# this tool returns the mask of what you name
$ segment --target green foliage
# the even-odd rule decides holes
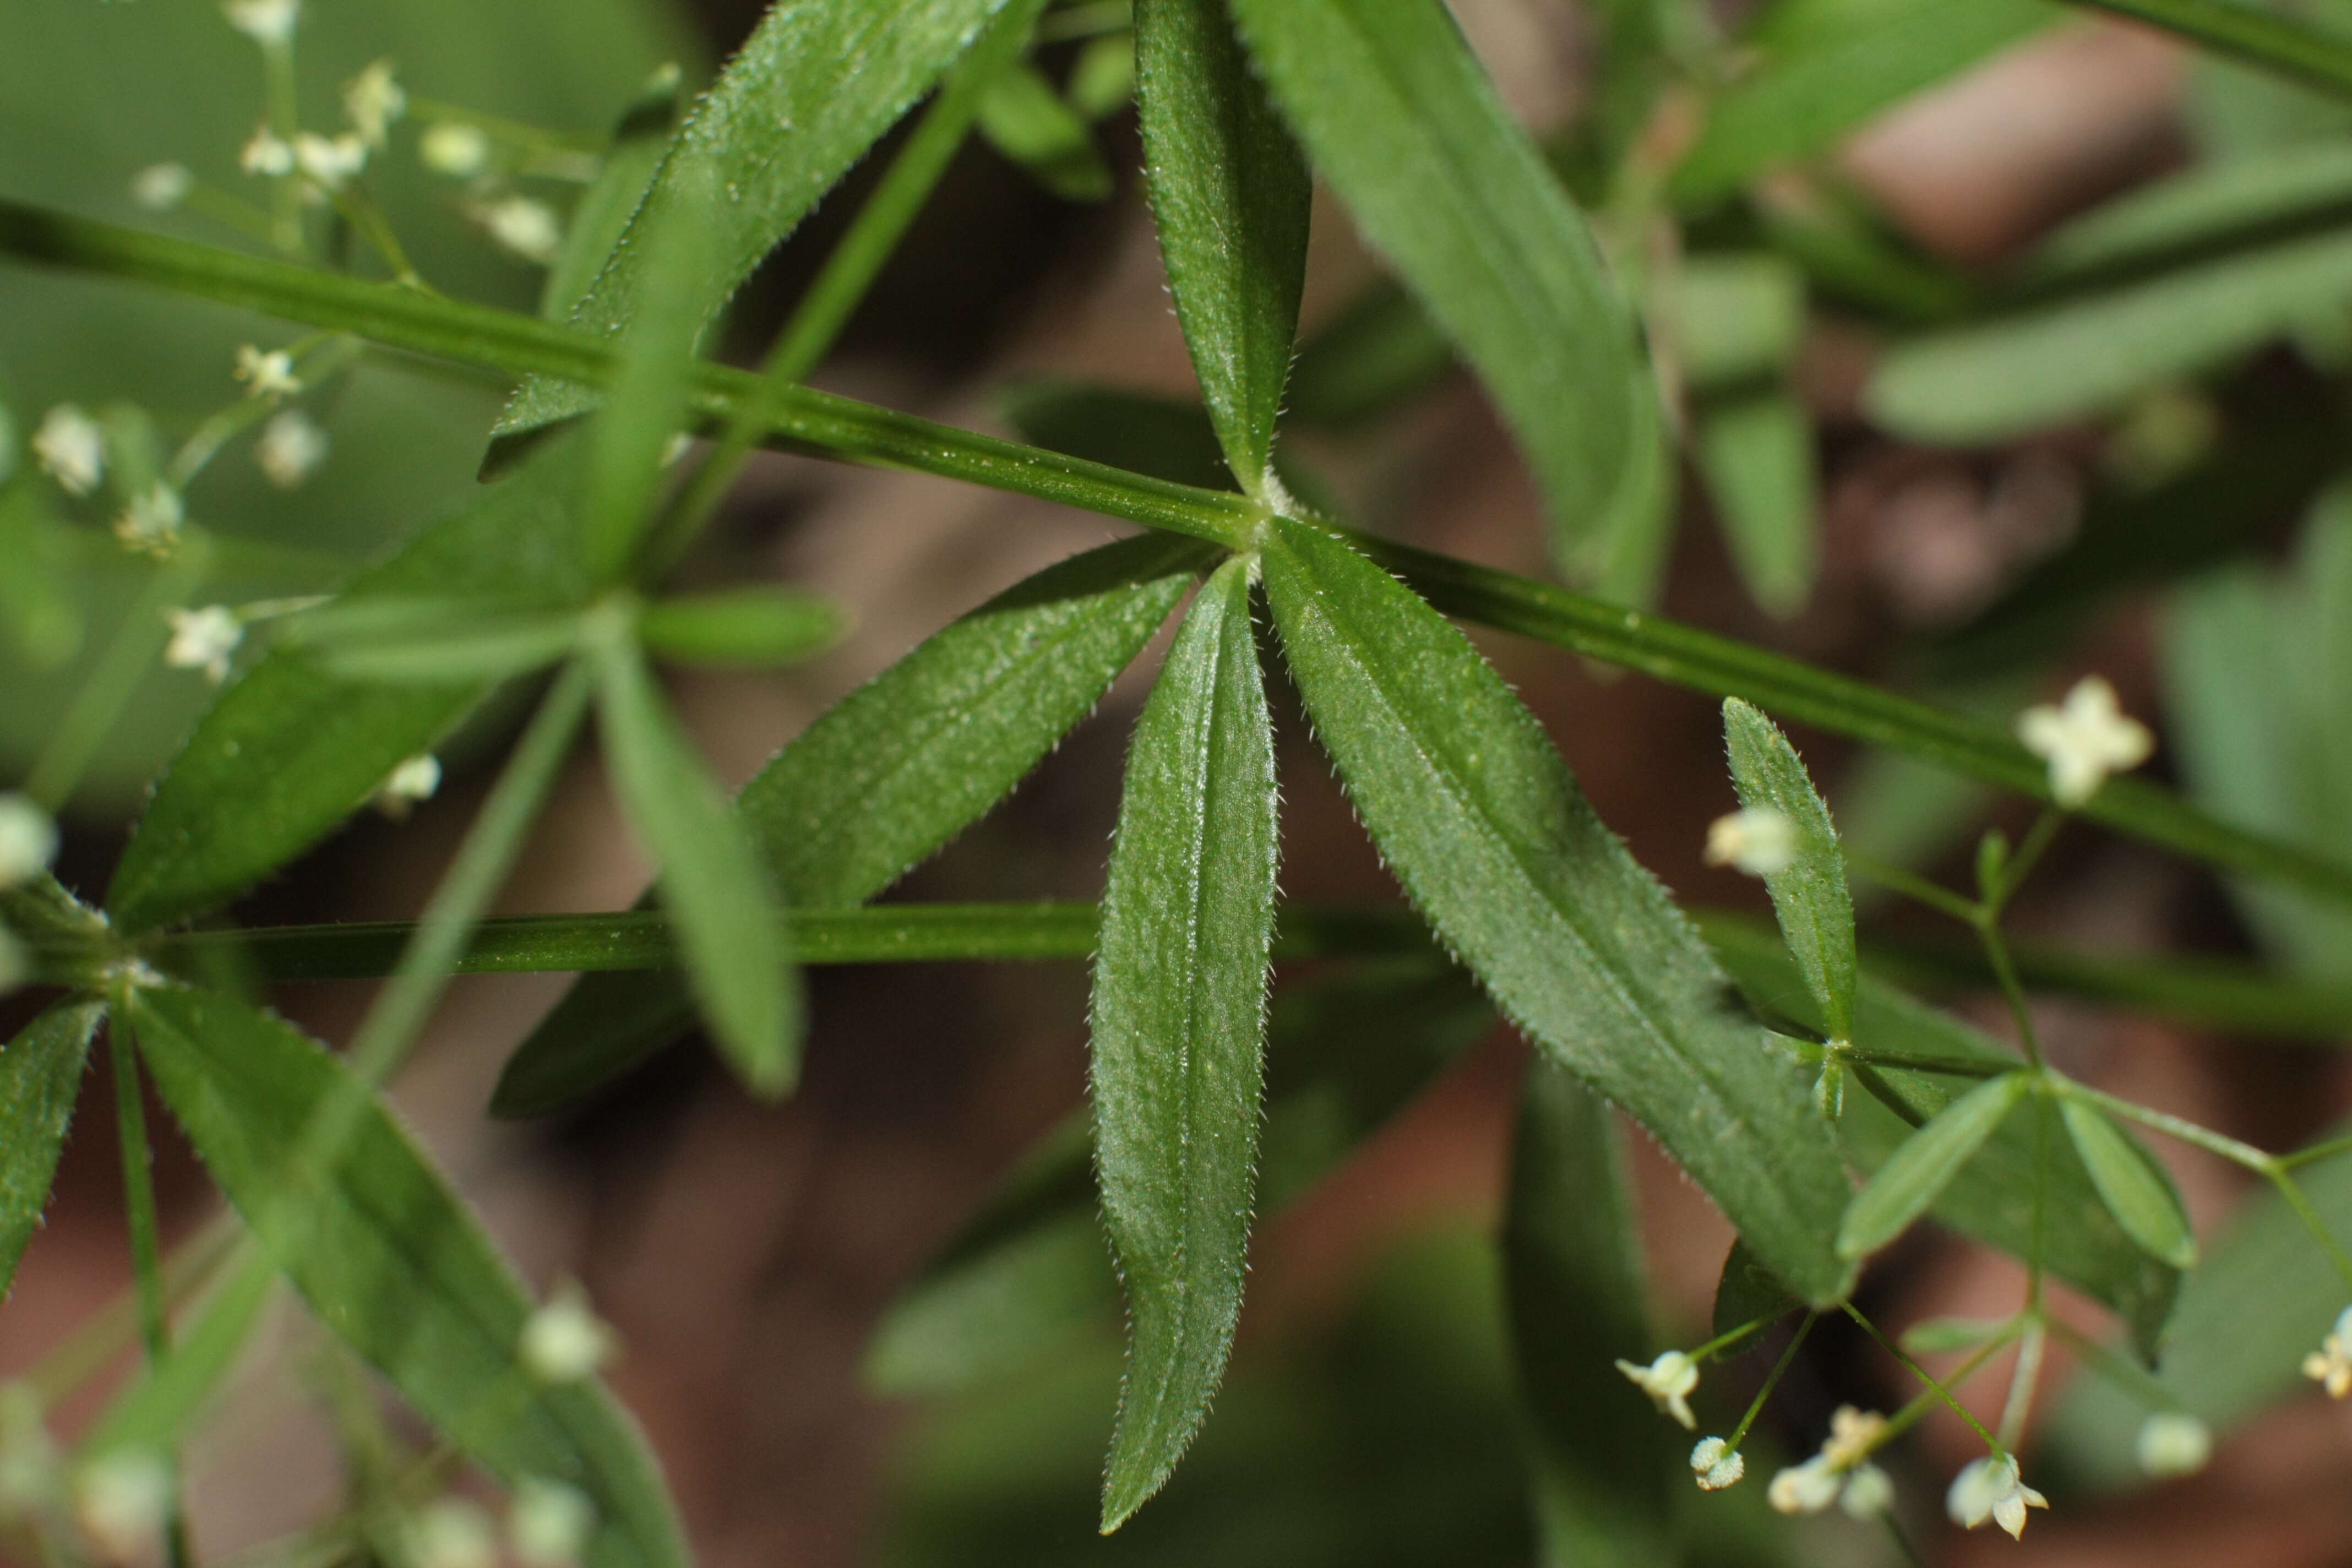
[[[2168,1176],[2147,1152],[2100,1109],[2077,1098],[2068,1096],[2059,1101],[2067,1132],[2109,1212],[2128,1235],[2153,1257],[2177,1269],[2191,1268],[2197,1261],[2197,1246],[2178,1196]]]
[[[94,1001],[55,1005],[25,1027],[0,1053],[0,1300],[4,1298],[47,1205],[57,1164],[79,1091],[91,1040],[105,1011]]]
[[[1852,1038],[1857,974],[1853,911],[1842,850],[1827,809],[1793,747],[1772,722],[1750,705],[1733,698],[1724,704],[1726,737],[1733,777],[1743,807],[1775,812],[1793,827],[1791,855],[1786,866],[1764,874],[1784,938],[1804,973],[1832,1040]]]
[[[1936,1201],[2032,1088],[2030,1079],[2021,1073],[2005,1073],[1988,1079],[1938,1110],[1893,1153],[1855,1195],[1841,1225],[1837,1243],[1841,1255],[1857,1258],[1877,1249],[1906,1229]]]
[[[1237,556],[1209,577],[1185,620],[1136,730],[1105,892],[1092,1004],[1092,1091],[1105,1220],[1127,1289],[1131,1345],[1105,1482],[1103,1529],[1115,1530],[1165,1480],[1200,1425],[1223,1371],[1240,1303],[1260,1111],[1266,959],[1272,931],[1276,857],[1273,742],[1249,605],[1255,562]]]
[[[1852,1275],[1826,1244],[1847,1192],[1828,1125],[1813,1112],[1793,1071],[1722,1004],[1725,979],[1664,893],[1595,817],[1540,728],[1465,638],[1419,599],[1347,545],[1307,525],[1283,522],[1267,545],[1266,589],[1294,676],[1359,812],[1412,900],[1517,1025],[1589,1084],[1632,1111],[1708,1190],[1761,1257],[1812,1300],[1842,1296]]]
[[[1050,193],[1072,202],[1102,202],[1114,193],[1117,183],[1085,120],[1034,64],[1017,60],[997,75],[984,90],[980,106],[977,126],[991,146],[1019,165]]]

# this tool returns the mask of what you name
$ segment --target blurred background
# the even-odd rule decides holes
[[[961,1354],[933,1354],[922,1318],[884,1315],[1020,1159],[1083,1102],[1086,988],[1079,965],[819,971],[806,1087],[782,1108],[751,1104],[698,1047],[673,1051],[591,1106],[545,1124],[492,1123],[481,1111],[503,1057],[561,990],[561,978],[461,980],[395,1100],[536,1281],[576,1276],[627,1344],[614,1382],[650,1431],[707,1563],[1503,1563],[1532,1557],[1492,1248],[1523,1047],[1457,1003],[1430,1032],[1444,1070],[1337,1166],[1262,1212],[1236,1365],[1204,1438],[1169,1493],[1110,1542],[1093,1536],[1095,1486],[1118,1378],[1118,1305],[1089,1226],[1010,1300],[1053,1304]],[[2098,205],[2194,164],[2339,133],[2352,117],[2125,25],[2042,6],[1935,83],[1865,117],[1808,171],[1735,206],[1695,203],[1678,249],[1763,357],[1802,459],[1725,458],[1715,387],[1689,379],[1693,454],[1658,598],[1677,617],[1998,718],[2098,670],[2166,737],[2154,769],[2251,821],[2342,848],[2352,825],[2352,767],[2267,807],[2226,776],[2229,716],[2263,687],[2265,647],[2342,624],[2344,601],[2279,584],[2340,453],[2350,286],[2199,378],[2158,374],[2108,416],[1950,446],[1911,441],[1863,406],[1882,348]],[[1101,103],[1092,159],[1025,169],[983,141],[969,147],[820,377],[823,385],[935,417],[1054,441],[1072,383],[1188,401],[1193,386],[1140,193],[1133,112]],[[688,573],[790,579],[852,606],[856,634],[806,670],[682,680],[678,698],[721,772],[742,780],[823,707],[989,594],[1109,533],[1103,521],[991,491],[766,455]],[[1336,205],[1318,201],[1297,415],[1285,456],[1369,528],[1517,572],[1549,575],[1538,503],[1509,439],[1472,381],[1410,330]],[[2060,1364],[2032,1475],[2055,1503],[2021,1545],[1941,1521],[1942,1481],[1975,1451],[1958,1423],[1928,1422],[1894,1466],[1913,1538],[1935,1563],[2326,1564],[2352,1561],[2352,1415],[2304,1398],[2231,1433],[2204,1475],[2154,1490],[2120,1489],[2116,1421],[2070,1409]],[[130,182],[165,159],[229,188],[261,98],[258,62],[208,3],[0,0],[0,192],[220,241],[200,214],[142,211]],[[751,0],[406,0],[311,7],[300,36],[306,110],[330,118],[338,83],[382,58],[414,95],[595,139],[666,61],[699,81],[757,20]],[[370,360],[324,414],[334,448],[305,487],[284,493],[241,457],[216,464],[189,504],[233,541],[214,599],[310,592],[467,491],[499,394]],[[1479,641],[1549,728],[1602,816],[1685,901],[1761,913],[1761,889],[1700,861],[1706,824],[1734,805],[1711,700],[1483,633]],[[10,268],[0,274],[0,399],[26,427],[51,404],[135,402],[176,432],[228,399],[236,347],[292,334],[213,306]],[[2312,978],[2352,978],[2347,928],[2291,901],[2241,899],[2200,868],[2077,827],[2023,896],[2017,930],[2091,949],[2261,955]],[[2345,1110],[2346,1077],[2330,1043],[2237,1037],[2053,1001],[2038,1023],[2065,1071],[2270,1148],[2309,1138]],[[214,1560],[331,1509],[342,1464],[299,1317],[290,1308],[192,1458],[200,1542]],[[1140,681],[1133,673],[1017,795],[892,898],[1094,898]],[[1898,1369],[1857,1333],[1823,1325],[1749,1446],[1753,1483],[1693,1511],[1693,1561],[1813,1563],[1899,1562],[1885,1536],[1834,1514],[1789,1526],[1761,1511],[1769,1448],[1801,1457],[1840,1403],[1890,1409],[1908,1394]],[[110,1119],[78,1125],[49,1218],[0,1318],[0,1376],[28,1367],[128,1282]],[[443,794],[402,822],[365,820],[240,908],[251,922],[400,918],[417,910],[480,795],[461,751]],[[1957,875],[1981,826],[2031,821],[1979,787],[1801,730],[1794,735],[1853,841],[1893,862]],[[1579,146],[1610,100],[1597,13],[1573,0],[1452,0],[1513,109],[1559,146]],[[9,655],[0,776],[17,774],[91,666],[135,584],[99,552],[65,553],[30,598],[63,609]],[[420,165],[408,125],[372,176],[424,274],[451,293],[535,309],[543,274],[495,247],[464,192]],[[584,753],[506,898],[507,913],[622,908],[647,878]],[[194,672],[158,670],[75,802],[64,879],[100,887],[141,794],[207,692]],[[1279,689],[1286,896],[1395,900],[1286,692]],[[1637,1137],[1638,1198],[1663,1345],[1701,1339],[1730,1233],[1702,1195]],[[1865,1303],[1882,1321],[2009,1311],[2021,1271],[1953,1237],[1917,1235],[1873,1271]],[[1755,237],[1825,193],[1920,289],[1909,305]],[[729,330],[734,357],[754,356],[854,210],[873,159],[754,279]],[[347,1034],[365,991],[311,984],[273,1000],[322,1038]],[[192,1156],[171,1151],[163,1173],[168,1233],[191,1234],[215,1202]],[[2231,1172],[2165,1151],[2202,1232],[2241,1196]],[[1711,1377],[1703,1402],[1724,1430],[1768,1363],[1754,1354]],[[1038,60],[1076,95],[1091,42],[1076,26]],[[1638,127],[1662,161],[1689,145],[1668,100]],[[2349,674],[2316,688],[2315,724],[2352,722]],[[1939,936],[1900,907],[1871,908],[1879,932]],[[1998,1031],[1999,1008],[1960,987],[1948,1004]]]

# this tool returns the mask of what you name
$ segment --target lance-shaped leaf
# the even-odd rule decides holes
[[[1692,455],[1705,480],[1741,578],[1759,605],[1775,616],[1790,616],[1802,608],[1814,584],[1819,550],[1819,500],[1811,422],[1801,401],[1786,388],[1772,386],[1758,391],[1698,399],[1692,412]]]
[[[1645,1396],[1613,1368],[1613,1360],[1647,1363],[1654,1351],[1622,1136],[1609,1108],[1554,1062],[1538,1057],[1529,1063],[1514,1142],[1503,1245],[1511,1330],[1527,1424],[1535,1510],[1545,1568],[1630,1568],[1674,1562],[1671,1517],[1680,1456]]]
[[[1631,315],[1606,273],[1592,236],[1528,137],[1512,120],[1440,0],[1232,0],[1234,17],[1281,110],[1373,246],[1381,251],[1477,371],[1520,440],[1549,503],[1555,553],[1570,570],[1591,576],[1657,532],[1666,471],[1656,390],[1636,347]]]
[[[710,289],[697,304],[705,319],[960,55],[1004,0],[911,0],[882,6],[825,0],[779,0],[709,91],[698,100],[609,259],[572,313],[571,323],[604,336],[615,335],[637,316],[649,290],[646,237],[675,220],[708,226],[714,252]],[[535,376],[520,390],[500,421],[501,437],[534,429],[592,407],[596,395],[573,384]],[[698,208],[693,194],[713,188],[723,199]]]
[[[612,775],[631,827],[659,865],[661,899],[671,918],[693,991],[719,1047],[748,1086],[767,1098],[786,1093],[797,1078],[801,1020],[798,977],[785,949],[780,909],[761,858],[667,708],[637,646],[622,635],[595,649],[599,709]]]
[[[1234,34],[1224,0],[1142,0],[1135,14],[1138,100],[1150,195],[1166,269],[1204,397],[1232,471],[1246,491],[1262,493],[1296,339],[1306,265],[1311,185],[1306,164],[1264,94]]]
[[[39,1225],[49,1197],[57,1165],[79,1091],[91,1039],[105,1012],[100,1004],[62,1003],[45,1011],[0,1050],[0,1300],[5,1297],[24,1251]]]
[[[2169,1177],[2156,1165],[2151,1155],[2096,1106],[2072,1095],[2060,1101],[2067,1132],[2109,1212],[2126,1233],[2151,1256],[2177,1269],[2193,1268],[2199,1249]]]
[[[1116,1530],[1164,1482],[1199,1427],[1222,1377],[1240,1303],[1253,1192],[1263,1074],[1262,1043],[1276,859],[1276,800],[1271,730],[1250,612],[1252,558],[1234,557],[1210,576],[1184,621],[1136,729],[1106,888],[1092,1000],[1092,1091],[1105,1220],[1125,1280],[1129,1310],[1129,1353],[1105,1480],[1102,1529]]]
[[[950,625],[817,720],[743,789],[737,808],[784,902],[796,909],[842,909],[868,900],[932,853],[1009,792],[1094,705],[1163,622],[1211,552],[1194,542],[1150,536],[1109,544],[1046,569]],[[676,1037],[692,1013],[678,976],[644,973],[590,975],[574,989],[508,1063],[492,1106],[501,1116],[541,1115],[607,1080]]]
[[[1727,744],[1734,780],[1743,807],[1777,813],[1792,827],[1792,854],[1786,865],[1763,876],[1785,940],[1805,974],[1833,1039],[1851,1040],[1858,970],[1853,907],[1843,855],[1830,815],[1796,752],[1782,732],[1759,710],[1739,699],[1728,699],[1723,708]]]
[[[429,750],[481,700],[483,684],[373,686],[337,679],[299,647],[275,647],[222,692],[164,775],[118,868],[107,900],[117,925],[134,931],[168,924],[217,907],[310,847],[369,799],[403,760]],[[389,559],[357,577],[336,603],[355,609],[370,601],[445,599],[460,584],[470,600],[512,612],[569,607],[586,595],[572,516],[576,451],[566,442],[551,445],[521,471],[455,513],[425,529]]]
[[[531,1301],[525,1288],[470,1214],[380,1103],[365,1098],[350,1138],[299,1185],[288,1180],[320,1108],[353,1092],[341,1064],[279,1019],[215,994],[170,988],[142,989],[132,1004],[141,1048],[158,1089],[222,1188],[322,1321],[384,1374],[412,1406],[453,1444],[509,1482],[535,1475],[576,1487],[593,1502],[597,1523],[583,1561],[591,1568],[676,1568],[688,1557],[656,1466],[627,1414],[597,1382],[533,1389],[515,1361]]]
[[[1483,982],[1502,1010],[1543,1049],[1643,1121],[1710,1194],[1766,1261],[1813,1301],[1839,1299],[1853,1275],[1831,1246],[1849,1191],[1829,1125],[1814,1112],[1792,1065],[1727,1003],[1729,983],[1665,893],[1596,817],[1543,731],[1462,634],[1380,568],[1328,534],[1287,520],[1277,523],[1265,552],[1267,593],[1299,689],[1359,813],[1415,905]]]
[[[845,611],[825,600],[781,587],[749,586],[664,599],[646,607],[638,619],[637,635],[644,647],[659,658],[694,665],[732,668],[772,668],[812,657],[837,641],[848,626]]]
[[[583,299],[620,242],[667,153],[677,120],[683,76],[673,63],[657,70],[638,96],[617,118],[596,178],[583,194],[566,220],[563,243],[543,285],[540,312],[544,319],[562,322]]]
[[[1906,1141],[1855,1195],[1838,1233],[1838,1250],[1848,1258],[1861,1258],[1893,1239],[1935,1203],[1946,1187],[2001,1124],[2031,1088],[2025,1075],[2010,1072],[1988,1080],[1954,1100]]]
[[[1019,59],[1005,67],[983,91],[976,125],[986,141],[1002,154],[1025,171],[1046,191],[1067,201],[1093,203],[1107,200],[1116,190],[1116,181],[1087,122],[1035,66]]]

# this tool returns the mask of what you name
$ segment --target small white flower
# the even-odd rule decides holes
[[[249,175],[280,177],[291,173],[295,166],[295,154],[293,147],[271,132],[266,125],[258,128],[239,152],[239,163],[243,171]]]
[[[1658,1409],[1687,1429],[1695,1428],[1695,1419],[1685,1400],[1700,1381],[1697,1366],[1687,1354],[1679,1351],[1669,1351],[1659,1355],[1646,1368],[1622,1359],[1615,1362],[1616,1369],[1647,1394]]]
[[[1768,1501],[1775,1510],[1785,1515],[1818,1513],[1827,1509],[1836,1499],[1843,1484],[1843,1477],[1834,1470],[1826,1459],[1818,1455],[1800,1465],[1781,1469],[1774,1477],[1768,1489]]]
[[[1822,1445],[1819,1453],[1839,1470],[1850,1469],[1865,1458],[1885,1440],[1888,1418],[1877,1412],[1864,1412],[1852,1405],[1840,1405],[1832,1415],[1832,1435]]]
[[[302,384],[294,373],[294,360],[289,351],[278,350],[265,353],[253,344],[244,344],[237,349],[232,377],[246,384],[248,396],[277,398],[300,392]]]
[[[1731,866],[1750,876],[1764,877],[1782,871],[1794,860],[1797,846],[1796,826],[1784,814],[1767,807],[1748,807],[1716,819],[1709,826],[1704,860],[1710,866]]]
[[[184,506],[179,493],[159,480],[131,500],[113,524],[113,532],[126,547],[153,554],[164,554],[174,541],[184,520]]]
[[[74,1513],[82,1531],[105,1560],[121,1563],[150,1556],[169,1517],[173,1495],[173,1476],[164,1457],[146,1449],[126,1449],[106,1454],[84,1468],[74,1481]]]
[[[2331,1331],[2324,1338],[2322,1350],[2307,1355],[2301,1365],[2304,1375],[2322,1384],[2332,1398],[2342,1399],[2352,1394],[2352,1306],[2341,1311]]]
[[[1895,1493],[1893,1482],[1885,1470],[1874,1465],[1861,1464],[1848,1473],[1838,1502],[1843,1512],[1855,1519],[1869,1519],[1884,1514],[1892,1504]]]
[[[424,133],[420,142],[420,154],[426,166],[440,174],[465,179],[479,173],[487,165],[490,152],[489,139],[478,127],[460,121],[446,121],[434,123]]]
[[[244,625],[236,614],[226,606],[215,605],[193,610],[174,609],[165,612],[173,629],[164,661],[172,668],[201,669],[215,685],[226,679],[233,655],[244,637]]]
[[[612,1359],[618,1346],[612,1330],[591,1311],[584,1293],[575,1282],[567,1280],[558,1286],[547,1300],[526,1322],[518,1347],[519,1359],[536,1380],[550,1384],[576,1383],[591,1376]]]
[[[55,1501],[62,1482],[62,1467],[58,1448],[48,1431],[38,1394],[26,1383],[14,1382],[0,1387],[0,1518],[26,1515]]]
[[[0,891],[18,886],[44,871],[53,860],[58,846],[58,832],[50,815],[24,795],[0,793]]]
[[[69,403],[50,407],[33,438],[32,450],[41,468],[68,494],[78,497],[89,495],[104,475],[105,444],[102,428],[78,406]]]
[[[1738,1482],[1745,1475],[1745,1457],[1729,1447],[1726,1440],[1718,1436],[1708,1436],[1701,1440],[1691,1452],[1689,1462],[1700,1489],[1710,1491],[1724,1489]]]
[[[2152,1414],[2141,1425],[2135,1442],[2136,1458],[2143,1472],[2153,1477],[2166,1478],[2190,1475],[2203,1468],[2210,1455],[2213,1438],[2208,1426],[2195,1416],[2178,1411]]]
[[[477,208],[476,215],[496,244],[518,258],[537,265],[550,265],[556,259],[562,242],[561,225],[554,212],[542,203],[523,195],[512,195]]]
[[[446,1498],[428,1505],[410,1519],[402,1533],[411,1568],[495,1568],[499,1553],[495,1528],[488,1512],[478,1504],[462,1499]]]
[[[224,10],[231,26],[264,46],[282,45],[290,40],[298,25],[301,0],[225,0]]]
[[[370,151],[369,143],[357,134],[348,132],[330,138],[311,132],[298,133],[293,144],[294,161],[307,178],[326,190],[339,190],[364,169]]]
[[[377,59],[344,85],[342,95],[346,113],[357,135],[372,149],[384,146],[389,125],[405,112],[408,97],[394,79],[391,61]]]
[[[579,1561],[595,1527],[595,1510],[590,1499],[572,1486],[536,1477],[525,1477],[517,1487],[508,1520],[508,1532],[516,1558],[529,1568],[568,1568]]]
[[[431,798],[436,793],[442,775],[441,767],[436,756],[426,753],[412,757],[402,763],[388,777],[383,787],[386,794],[406,800],[419,802]]]
[[[326,458],[331,445],[327,433],[299,409],[287,409],[273,416],[263,427],[254,447],[255,461],[269,482],[282,489],[292,489],[302,484]]]
[[[1947,1496],[1948,1513],[1953,1521],[1968,1529],[1979,1528],[1989,1517],[2014,1539],[2021,1539],[2029,1508],[2048,1508],[2047,1499],[2032,1489],[2023,1485],[2014,1456],[1986,1456],[1965,1466],[1952,1482]]]
[[[2020,714],[2016,731],[2026,748],[2047,762],[2052,792],[2058,805],[2072,809],[2089,802],[2110,774],[2132,769],[2148,758],[2155,739],[2146,726],[2122,713],[2113,687],[2095,674],[2080,679],[2059,705],[2037,705]]]
[[[184,165],[175,163],[160,163],[140,171],[131,182],[130,190],[133,200],[141,206],[156,211],[167,211],[177,207],[194,186],[194,175]]]

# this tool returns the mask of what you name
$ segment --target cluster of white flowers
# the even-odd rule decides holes
[[[518,1357],[524,1369],[539,1383],[556,1385],[580,1382],[594,1374],[613,1359],[618,1348],[614,1332],[591,1310],[584,1292],[575,1281],[564,1280],[551,1291],[547,1301],[527,1320],[518,1345]]]
[[[1851,1517],[1868,1518],[1883,1513],[1893,1501],[1894,1485],[1884,1470],[1866,1460],[1885,1439],[1888,1424],[1885,1415],[1848,1406],[1840,1406],[1832,1416],[1832,1432],[1815,1457],[1777,1473],[1768,1489],[1768,1502],[1782,1514],[1811,1514],[1823,1511],[1834,1501]]]
[[[1947,1512],[1953,1521],[1968,1529],[1979,1528],[1990,1519],[2014,1539],[2021,1539],[2029,1508],[2047,1509],[2049,1505],[2042,1494],[2022,1483],[2018,1460],[2011,1455],[2002,1454],[1983,1457],[1964,1467],[1951,1484],[1947,1495]]]
[[[106,453],[103,429],[77,405],[67,402],[48,409],[30,445],[38,465],[68,493],[76,497],[87,496],[100,483],[104,472]]]
[[[297,134],[291,146],[295,163],[311,183],[323,191],[337,192],[363,171],[371,150],[369,143],[355,132],[344,132],[330,137],[306,132]]]
[[[1667,1415],[1686,1429],[1695,1429],[1695,1419],[1686,1400],[1700,1380],[1696,1363],[1683,1351],[1664,1352],[1646,1367],[1620,1359],[1613,1363],[1619,1371],[1651,1398],[1661,1413]]]
[[[1724,1489],[1738,1483],[1745,1476],[1746,1467],[1744,1457],[1731,1447],[1726,1438],[1707,1436],[1694,1447],[1688,1460],[1699,1489],[1709,1491]]]
[[[112,524],[115,535],[128,549],[160,557],[168,553],[177,539],[185,517],[184,504],[179,492],[160,479],[130,500]]]
[[[239,166],[248,175],[276,177],[290,174],[295,166],[294,148],[265,125],[257,128],[240,151]]]
[[[2112,773],[2128,771],[2145,762],[2153,751],[2154,737],[2146,726],[2122,713],[2115,689],[2101,677],[2089,675],[2076,683],[2059,705],[2036,705],[2021,713],[2016,729],[2022,744],[2047,763],[2052,794],[2058,805],[2072,810],[2088,803]]]
[[[1797,826],[1784,813],[1767,807],[1747,807],[1716,819],[1709,826],[1705,855],[1706,864],[1717,867],[1730,866],[1750,876],[1763,877],[1776,874],[1793,862],[1797,847]]]
[[[2352,1394],[2352,1306],[2347,1306],[2338,1316],[2331,1331],[2324,1337],[2321,1349],[2307,1355],[2301,1365],[2304,1375],[2321,1384],[2332,1398],[2342,1399]]]
[[[171,626],[171,637],[164,656],[166,664],[172,668],[199,669],[215,685],[225,680],[233,657],[244,636],[244,625],[237,614],[227,606],[215,605],[194,609],[169,609],[165,614]]]
[[[345,84],[341,93],[346,114],[355,134],[370,148],[380,149],[385,145],[389,126],[406,113],[407,95],[394,79],[390,60],[376,60]]]
[[[287,409],[274,416],[263,427],[254,447],[254,459],[268,482],[284,490],[299,487],[327,458],[331,444],[328,435],[314,420],[299,409]]]

